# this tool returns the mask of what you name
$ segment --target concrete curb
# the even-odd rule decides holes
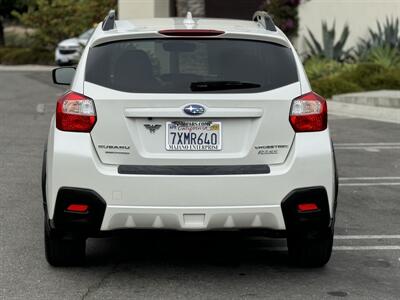
[[[378,91],[373,91],[357,93],[353,93],[337,95],[333,96],[333,101],[337,102],[341,102],[351,104],[365,105],[379,107],[400,108],[400,90],[380,90]]]
[[[377,121],[393,123],[400,124],[400,108],[394,108],[380,107],[364,105],[344,103],[340,102],[328,101],[328,110],[329,114],[342,116],[372,120]]]
[[[38,72],[45,72],[53,70],[56,66],[35,65],[34,65],[0,65],[0,72],[3,71],[18,71],[33,72],[37,71]]]

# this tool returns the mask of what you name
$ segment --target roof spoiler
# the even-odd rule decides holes
[[[116,17],[115,10],[110,10],[107,16],[106,17],[103,22],[102,29],[103,31],[107,31],[111,30],[115,28],[115,21]]]
[[[267,12],[263,11],[256,11],[254,15],[253,16],[252,20],[260,24],[267,30],[276,32],[277,30],[272,18]]]

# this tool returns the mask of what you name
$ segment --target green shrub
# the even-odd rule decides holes
[[[326,98],[330,98],[334,95],[346,93],[357,92],[362,91],[362,88],[356,84],[348,81],[344,79],[339,76],[331,76],[333,77],[328,77],[311,81],[311,83],[313,90],[322,96]]]
[[[337,62],[332,60],[322,59],[315,57],[313,57],[305,62],[304,66],[309,79],[312,80],[321,78],[331,76],[337,73],[341,70],[341,64]]]
[[[53,53],[45,50],[28,48],[0,48],[0,64],[12,65],[25,64],[51,64],[54,60]]]
[[[325,59],[316,57],[313,57],[305,62],[304,66],[309,79],[311,80],[334,76],[346,70],[354,69],[355,65],[354,64],[340,63],[334,60]]]
[[[365,59],[368,62],[376,64],[384,67],[389,69],[391,68],[395,68],[400,67],[400,50],[386,46],[382,47],[377,47],[370,50]]]
[[[317,78],[310,79],[312,87],[316,92],[327,98],[331,98],[334,95],[346,93],[377,90],[388,89],[393,89],[400,90],[400,68],[386,68],[380,64],[362,63],[363,64],[354,65],[354,67],[347,67],[333,75]]]
[[[5,45],[6,47],[19,48],[27,48],[32,46],[33,42],[33,38],[27,34],[26,33],[6,32],[5,33]]]
[[[385,71],[378,73],[372,74],[367,78],[363,80],[362,81],[362,88],[366,90],[381,90],[385,89],[394,90],[400,90],[400,68],[396,68],[398,69],[386,69]]]
[[[390,70],[381,65],[377,64],[369,63],[359,63],[354,69],[343,72],[340,77],[349,82],[356,84],[365,90],[375,90],[379,89],[386,88],[386,86],[394,86],[393,81],[390,77]],[[384,82],[387,81],[387,84]],[[389,83],[390,80],[392,83]]]
[[[35,0],[28,11],[21,14],[14,12],[14,16],[27,28],[34,29],[33,37],[36,47],[44,48],[53,50],[59,42],[69,37],[77,36],[87,29],[91,28],[97,23],[102,21],[109,11],[117,6],[117,0],[57,0]]]

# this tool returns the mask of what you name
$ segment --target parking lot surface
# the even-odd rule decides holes
[[[56,99],[64,89],[51,85],[49,72],[21,72],[0,72],[0,299],[135,299],[152,298],[175,299],[183,298],[200,299],[230,299],[234,298],[255,299],[265,298],[278,299],[400,299],[400,124],[396,124],[335,116],[330,116],[330,126],[336,150],[340,181],[334,252],[328,266],[320,269],[304,269],[291,266],[288,261],[284,240],[273,240],[250,234],[184,233],[139,233],[101,239],[89,239],[87,249],[88,261],[86,267],[52,268],[45,262],[43,244],[43,217],[40,178],[43,147],[47,137],[50,118],[54,111]]]

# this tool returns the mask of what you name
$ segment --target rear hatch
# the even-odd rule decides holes
[[[119,41],[96,46],[90,49],[86,66],[84,94],[94,100],[97,114],[97,122],[91,133],[94,146],[101,161],[106,164],[121,165],[244,165],[277,164],[284,162],[292,144],[295,134],[288,120],[292,100],[301,94],[296,65],[291,49],[277,44],[259,41],[216,38],[162,38],[137,40]]]

